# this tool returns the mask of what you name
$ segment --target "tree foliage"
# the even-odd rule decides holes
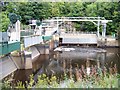
[[[109,23],[108,22],[107,29],[107,33],[110,34],[112,32],[117,32],[115,31],[120,30],[120,4],[117,2],[85,2],[81,3],[83,2],[4,2],[4,5],[2,5],[2,11],[10,13],[16,13],[16,14],[21,16],[21,22],[24,24],[28,24],[30,19],[34,19],[41,20],[51,17],[58,17],[56,16],[63,17],[96,17],[100,16],[101,17],[105,17],[106,19],[113,20],[113,22]],[[76,24],[77,30],[81,30],[94,31],[96,30],[96,26],[89,22],[75,22]],[[78,26],[79,25],[81,26]]]
[[[1,22],[2,26],[2,30],[1,28],[0,30],[3,32],[7,31],[8,27],[8,26],[10,22],[9,18],[7,16],[7,12],[4,12],[0,13],[0,14],[2,18],[1,19],[2,24]]]

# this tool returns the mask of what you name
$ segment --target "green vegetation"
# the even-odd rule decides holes
[[[2,18],[1,20],[2,24],[1,22],[2,26],[2,30],[1,28],[0,30],[3,32],[7,31],[8,27],[8,26],[10,22],[9,18],[7,16],[7,12],[4,12],[0,13],[0,14]]]
[[[117,72],[116,65],[113,66],[115,67],[109,68],[109,73],[105,67],[103,69],[99,68],[96,68],[96,66],[92,67],[94,66],[91,67],[91,71],[89,75],[86,73],[85,73],[86,71],[84,66],[83,65],[81,69],[76,68],[74,74],[70,71],[68,74],[66,73],[65,72],[62,79],[57,76],[53,75],[52,76],[48,76],[45,74],[38,75],[38,77],[37,81],[34,80],[34,76],[32,75],[30,75],[30,81],[26,81],[25,83],[27,84],[23,84],[23,83],[19,81],[18,83],[17,81],[17,84],[12,86],[10,83],[12,83],[8,80],[5,80],[3,86],[2,84],[2,89],[4,90],[8,88],[37,88],[118,88],[118,80],[120,77],[119,73],[118,75]]]
[[[107,34],[111,34],[111,32],[118,32],[116,31],[120,30],[120,7],[119,9],[120,3],[116,2],[82,2],[4,2],[4,5],[2,5],[2,10],[5,14],[6,20],[2,20],[4,25],[2,26],[7,26],[8,24],[8,20],[7,15],[8,14],[10,13],[14,13],[21,16],[21,20],[22,24],[28,24],[30,19],[36,19],[41,21],[41,20],[52,17],[58,17],[56,16],[62,17],[66,16],[71,17],[96,17],[100,16],[101,17],[105,17],[107,19],[113,20],[113,22],[109,23],[108,22],[107,29]],[[77,30],[92,31],[96,31],[97,27],[90,22],[75,22],[76,25],[75,26]],[[5,27],[1,30],[5,31],[6,29]],[[81,26],[78,26],[79,25]]]

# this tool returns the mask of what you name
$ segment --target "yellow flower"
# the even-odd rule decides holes
[[[46,76],[46,74],[43,74],[44,79]]]

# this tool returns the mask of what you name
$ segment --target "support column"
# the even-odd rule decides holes
[[[104,25],[104,37],[106,37],[106,22]]]
[[[32,54],[30,52],[24,51],[24,58],[23,69],[32,69]]]
[[[103,20],[102,22],[103,28],[102,33],[102,37],[104,37],[105,39],[106,35],[106,23],[108,23],[108,20]]]
[[[106,23],[103,24],[102,36],[103,37],[105,38],[106,36]]]
[[[97,35],[99,38],[99,32],[100,20],[99,22],[100,17],[98,17],[97,29]]]
[[[59,32],[59,28],[58,30],[59,27],[59,25],[58,16],[57,18],[57,32]]]
[[[54,40],[50,40],[49,47],[50,50],[53,50],[54,48]]]

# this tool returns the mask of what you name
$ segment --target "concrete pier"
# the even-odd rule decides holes
[[[21,53],[17,53],[15,56],[15,54],[13,55],[9,54],[8,56],[5,56],[0,59],[0,80],[4,78],[10,74],[18,69],[32,69],[33,65],[32,67],[33,60],[41,55],[45,55],[49,54],[49,46],[47,45],[35,45],[33,46],[32,46],[28,49],[30,50],[22,51]]]

